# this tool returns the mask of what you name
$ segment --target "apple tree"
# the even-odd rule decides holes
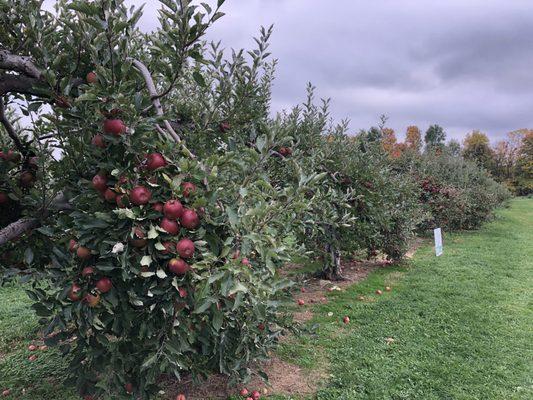
[[[56,345],[70,358],[72,375],[67,378],[85,396],[126,397],[133,391],[137,397],[148,398],[157,390],[161,376],[203,375],[217,371],[242,380],[250,373],[249,362],[265,356],[280,334],[283,316],[277,310],[277,297],[289,284],[279,279],[275,271],[297,245],[283,218],[287,215],[296,215],[303,206],[300,198],[321,176],[302,173],[297,185],[276,186],[262,168],[274,154],[285,133],[266,124],[264,92],[250,102],[254,71],[243,64],[238,54],[226,63],[214,44],[210,50],[202,38],[209,26],[222,16],[219,0],[216,8],[183,0],[161,0],[158,29],[146,35],[136,27],[143,9],[127,8],[123,0],[57,1],[55,13],[46,12],[39,0],[12,0],[2,4],[0,43],[0,83],[2,142],[0,208],[12,210],[0,229],[0,244],[2,251],[2,273],[5,278],[22,277],[43,325],[47,345]],[[253,131],[252,140],[238,141],[227,147],[222,139],[232,131]],[[237,69],[242,77],[224,78],[224,69]],[[14,125],[12,112],[26,115],[24,124]]]

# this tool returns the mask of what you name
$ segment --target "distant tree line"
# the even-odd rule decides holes
[[[415,125],[407,127],[404,142],[398,142],[394,129],[385,127],[386,119],[382,117],[380,126],[371,128],[367,133],[370,140],[377,140],[381,141],[383,149],[389,153],[392,158],[399,158],[407,152],[426,153],[434,152],[438,154],[446,153],[452,156],[459,156],[474,162],[491,174],[494,179],[505,184],[515,195],[530,195],[533,191],[533,129],[519,129],[508,133],[504,139],[492,144],[486,134],[478,130],[474,130],[466,135],[462,143],[454,139],[446,141],[446,133],[442,126],[435,124],[430,126],[426,131],[423,137],[420,129]]]

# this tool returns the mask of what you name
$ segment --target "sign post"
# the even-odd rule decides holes
[[[436,256],[440,256],[443,254],[443,250],[442,235],[441,228],[438,228],[434,229],[434,234],[435,250]]]

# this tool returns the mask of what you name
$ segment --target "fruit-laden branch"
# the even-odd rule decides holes
[[[0,247],[6,243],[19,237],[29,230],[37,228],[41,225],[41,219],[35,218],[24,218],[10,224],[6,227],[0,230]],[[69,211],[74,209],[66,197],[63,193],[59,193],[50,203],[50,209],[42,210],[43,218],[48,216],[51,210],[60,211]]]
[[[6,50],[0,50],[0,69],[15,71],[27,76],[34,78],[38,80],[41,79],[42,75],[39,69],[32,62],[30,57],[14,55]]]
[[[24,155],[27,153],[27,148],[25,147],[16,133],[13,127],[7,118],[5,113],[5,109],[4,102],[0,95],[0,122],[4,127],[7,133],[12,140],[19,151]]]

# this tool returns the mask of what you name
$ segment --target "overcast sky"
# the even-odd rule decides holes
[[[226,48],[249,48],[254,45],[252,37],[257,34],[261,25],[275,27],[270,50],[279,61],[273,99],[273,112],[300,103],[305,97],[305,84],[311,81],[317,88],[317,96],[332,98],[332,114],[335,119],[349,118],[352,132],[377,124],[380,113],[389,116],[389,124],[401,137],[409,124],[416,124],[424,131],[430,124],[437,123],[443,126],[450,137],[460,138],[473,129],[479,129],[487,133],[493,141],[515,128],[533,128],[533,0],[234,0],[227,0],[222,10],[227,13],[210,31],[208,38],[222,41]],[[135,4],[147,3],[141,25],[148,31],[157,25],[157,1],[128,0]]]

